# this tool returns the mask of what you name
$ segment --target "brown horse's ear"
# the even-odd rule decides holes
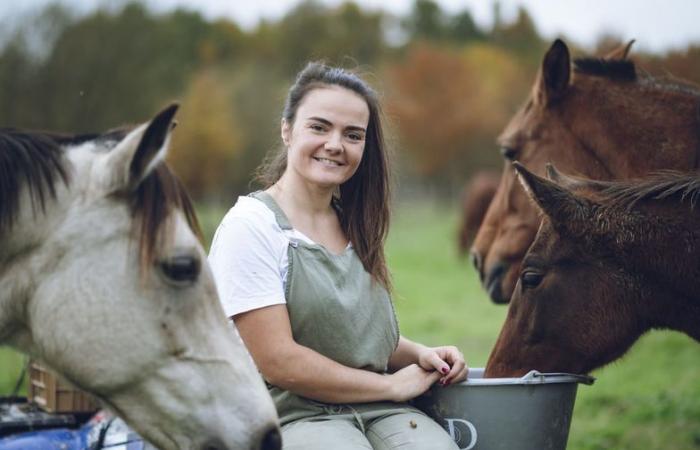
[[[557,170],[553,164],[547,163],[545,167],[547,178],[551,181],[562,187],[571,191],[584,189],[597,192],[608,187],[610,183],[608,182],[577,177],[565,174]]]
[[[634,38],[624,45],[621,45],[604,56],[604,59],[609,60],[626,60],[628,56],[630,50],[635,41]]]
[[[533,96],[539,104],[546,106],[562,97],[566,92],[569,86],[571,70],[570,63],[570,56],[568,48],[562,40],[557,39],[546,53],[541,66],[535,83]]]
[[[564,185],[563,184],[573,180],[572,178],[558,171],[552,163],[546,163],[545,168],[546,174],[548,179],[560,185]]]
[[[579,197],[565,188],[553,182],[538,176],[529,171],[519,162],[515,161],[513,166],[517,173],[519,179],[528,194],[545,214],[549,217],[556,228],[563,226],[574,233],[580,224],[581,226],[591,214],[591,205],[589,201]]]

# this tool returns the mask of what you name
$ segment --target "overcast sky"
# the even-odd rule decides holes
[[[532,16],[539,30],[544,36],[552,38],[561,33],[590,48],[602,33],[611,33],[625,40],[635,38],[637,42],[634,47],[641,50],[658,51],[684,47],[691,42],[700,44],[700,1],[696,0],[500,0],[503,18],[507,21],[513,18],[519,5],[525,6]],[[246,28],[254,27],[261,18],[277,19],[299,0],[148,0],[148,4],[158,11],[167,10],[177,5],[200,11],[206,18],[229,17]],[[493,0],[438,0],[445,11],[454,13],[466,7],[471,11],[476,21],[483,26],[489,26],[493,20]],[[0,5],[0,29],[11,25],[15,18],[49,2],[49,0],[1,0]],[[370,9],[383,9],[399,14],[407,13],[414,0],[355,0],[361,5]],[[89,11],[103,4],[114,4],[115,0],[60,0],[61,2],[73,5],[80,11]],[[327,4],[339,4],[343,0],[321,0]]]

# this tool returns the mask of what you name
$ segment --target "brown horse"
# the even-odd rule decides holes
[[[458,250],[460,256],[464,256],[471,246],[473,240],[480,226],[499,185],[500,177],[499,173],[492,171],[479,171],[465,184],[461,198],[461,207],[462,219],[458,233]]]
[[[524,260],[505,323],[487,364],[486,376],[497,377],[520,376],[532,369],[548,372],[587,373],[622,356],[642,334],[651,329],[662,328],[681,331],[700,342],[700,207],[700,175],[674,172],[659,173],[645,180],[620,182],[600,182],[562,177],[551,168],[550,181],[534,175],[518,163],[514,163],[521,181],[544,215],[540,229]]]
[[[697,168],[700,145],[699,115],[700,91],[695,87],[639,74],[634,64],[626,59],[629,45],[614,52],[603,59],[580,59],[575,61],[572,74],[568,47],[557,39],[546,54],[529,99],[507,126],[498,139],[503,156],[508,160],[517,160],[537,174],[543,174],[545,163],[552,162],[565,171],[600,180],[627,179],[643,176],[654,170],[667,169],[686,171]],[[486,289],[494,303],[507,303],[515,286],[523,256],[533,240],[540,221],[537,211],[515,179],[515,174],[507,160],[502,176],[500,185],[475,240],[473,248],[473,258]]]

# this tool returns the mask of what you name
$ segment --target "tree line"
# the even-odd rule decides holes
[[[333,7],[309,0],[300,3],[276,21],[263,21],[249,31],[227,19],[207,20],[198,12],[180,9],[158,14],[136,0],[80,16],[63,4],[52,4],[22,22],[0,49],[0,125],[77,132],[101,131],[119,125],[145,121],[168,101],[180,100],[179,124],[169,159],[192,193],[199,199],[223,199],[228,204],[233,196],[250,190],[251,173],[268,152],[279,146],[279,123],[283,99],[295,73],[309,60],[321,60],[360,71],[381,93],[390,131],[390,140],[402,173],[415,185],[430,186],[444,192],[454,191],[477,168],[501,166],[494,138],[526,96],[548,42],[542,38],[527,11],[521,8],[513,22],[502,21],[498,3],[494,3],[494,24],[487,29],[477,25],[468,9],[449,15],[432,0],[416,0],[404,18],[363,9],[351,1]],[[700,79],[700,45],[691,45],[687,49],[662,55],[634,55],[636,60],[652,73],[670,73],[697,83]],[[603,36],[593,53],[599,54],[621,43],[616,37]],[[584,54],[573,44],[574,54]]]

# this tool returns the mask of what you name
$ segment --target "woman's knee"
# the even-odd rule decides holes
[[[374,450],[423,450],[427,449],[434,450],[458,450],[457,446],[447,432],[438,424],[426,415],[415,412],[411,412],[388,416],[377,420],[367,429],[367,437]]]
[[[372,450],[372,446],[362,432],[352,422],[338,419],[294,422],[282,427],[282,438],[283,450],[327,450],[331,449],[338,450]]]

